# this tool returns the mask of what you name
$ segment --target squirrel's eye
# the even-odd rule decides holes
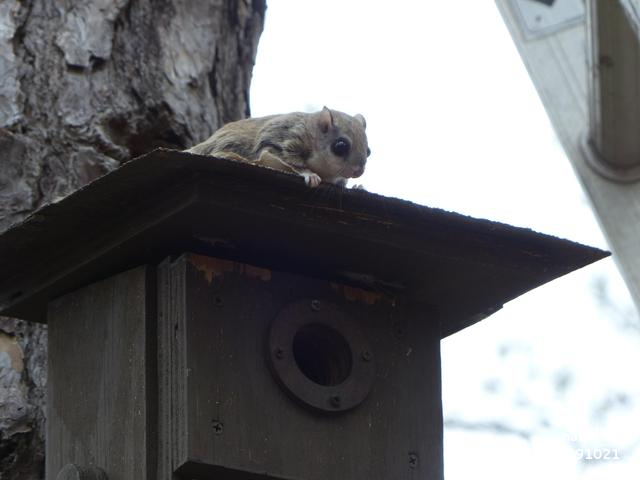
[[[367,156],[368,158],[371,154],[371,152],[370,148],[367,148]]]
[[[331,149],[334,154],[338,156],[345,157],[349,154],[350,146],[347,140],[343,138],[339,138],[331,145]]]

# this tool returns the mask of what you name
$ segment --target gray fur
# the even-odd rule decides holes
[[[225,125],[205,141],[186,151],[193,153],[230,158],[297,173],[304,176],[307,181],[310,174],[332,183],[343,185],[348,177],[361,175],[365,165],[368,150],[364,117],[357,115],[353,117],[341,112],[330,110],[325,107],[322,111],[313,113],[297,112],[242,120]],[[351,147],[348,156],[339,157],[332,152],[331,145],[339,138],[345,138]]]

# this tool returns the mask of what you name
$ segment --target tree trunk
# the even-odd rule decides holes
[[[265,0],[1,0],[0,13],[0,232],[21,220],[36,208],[57,200],[135,156],[161,146],[182,149],[203,140],[222,124],[249,115],[248,94],[252,68],[265,14]],[[43,479],[43,411],[46,376],[46,328],[0,317],[0,479]]]

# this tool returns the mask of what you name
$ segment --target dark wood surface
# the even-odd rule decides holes
[[[61,468],[70,463],[85,467],[93,466],[104,470],[110,480],[156,479],[151,467],[156,461],[154,444],[155,434],[155,332],[153,320],[155,316],[155,286],[152,273],[146,267],[140,267],[86,287],[52,302],[49,309],[49,341],[46,474],[48,479],[55,479]]]
[[[160,332],[160,366],[160,410],[163,421],[160,459],[165,462],[162,479],[174,468],[182,478],[196,479],[277,478],[317,480],[331,478],[356,479],[442,479],[442,424],[439,344],[439,322],[432,306],[420,304],[407,305],[402,296],[392,301],[384,296],[347,288],[325,281],[194,255],[187,255],[161,266],[159,304]],[[266,338],[270,323],[286,305],[302,298],[319,299],[320,303],[331,302],[344,310],[367,336],[375,358],[375,378],[372,390],[362,404],[345,413],[327,415],[307,408],[290,396],[273,377],[267,361]]]
[[[0,260],[4,274],[0,282],[0,311],[30,320],[45,321],[44,306],[52,298],[118,272],[144,263],[156,264],[168,255],[189,251],[246,262],[263,267],[334,280],[386,293],[407,295],[417,300],[437,303],[442,315],[442,336],[446,336],[491,314],[506,302],[539,285],[606,256],[606,252],[523,229],[421,206],[361,191],[343,190],[327,185],[311,190],[296,176],[230,161],[161,149],[129,163],[56,204],[44,208],[0,237]]]
[[[185,425],[184,413],[181,409],[186,403],[186,369],[184,351],[177,346],[184,345],[185,325],[186,320],[183,314],[186,308],[185,283],[184,269],[180,260],[177,265],[170,259],[166,259],[157,269],[157,300],[158,350],[157,354],[158,388],[158,451],[157,480],[173,480],[173,474],[185,456],[187,431]]]

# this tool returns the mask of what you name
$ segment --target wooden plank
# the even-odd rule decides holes
[[[155,478],[155,410],[154,402],[148,402],[148,395],[155,390],[155,359],[153,319],[155,308],[153,274],[145,267],[141,267],[88,286],[51,302],[49,309],[46,477],[53,480],[64,465],[71,463],[84,467],[94,466],[102,469],[112,480],[149,479]]]
[[[166,268],[166,272],[181,289],[165,288],[161,295],[172,295],[171,301],[160,300],[161,309],[170,309],[171,321],[164,323],[164,334],[168,342],[174,342],[173,352],[186,362],[172,370],[169,365],[160,366],[161,375],[171,375],[171,389],[163,389],[160,402],[167,404],[176,417],[174,429],[163,429],[164,434],[177,436],[172,440],[173,464],[181,477],[199,479],[217,478],[226,479],[246,478],[319,480],[329,478],[341,478],[375,480],[420,478],[438,480],[443,478],[441,384],[440,379],[439,320],[430,305],[404,303],[401,297],[392,302],[379,294],[341,287],[326,281],[258,268],[239,263],[186,254]],[[265,341],[270,324],[284,306],[303,298],[313,298],[339,305],[365,333],[374,355],[376,372],[373,389],[363,403],[352,410],[339,414],[318,413],[303,406],[280,387],[270,371]]]
[[[585,22],[554,33],[532,39],[525,38],[510,0],[495,0],[541,98],[560,141],[590,201],[637,308],[640,309],[640,244],[637,240],[640,236],[640,183],[621,184],[605,177],[591,166],[596,162],[589,160],[591,153],[585,142],[589,127],[588,71],[587,66],[589,60],[585,48],[587,36]]]
[[[158,341],[158,449],[157,480],[173,480],[175,472],[185,456],[187,435],[184,413],[180,408],[186,404],[186,389],[184,337],[186,331],[184,314],[186,307],[184,268],[180,259],[176,264],[170,257],[157,267],[158,294],[157,299]]]

